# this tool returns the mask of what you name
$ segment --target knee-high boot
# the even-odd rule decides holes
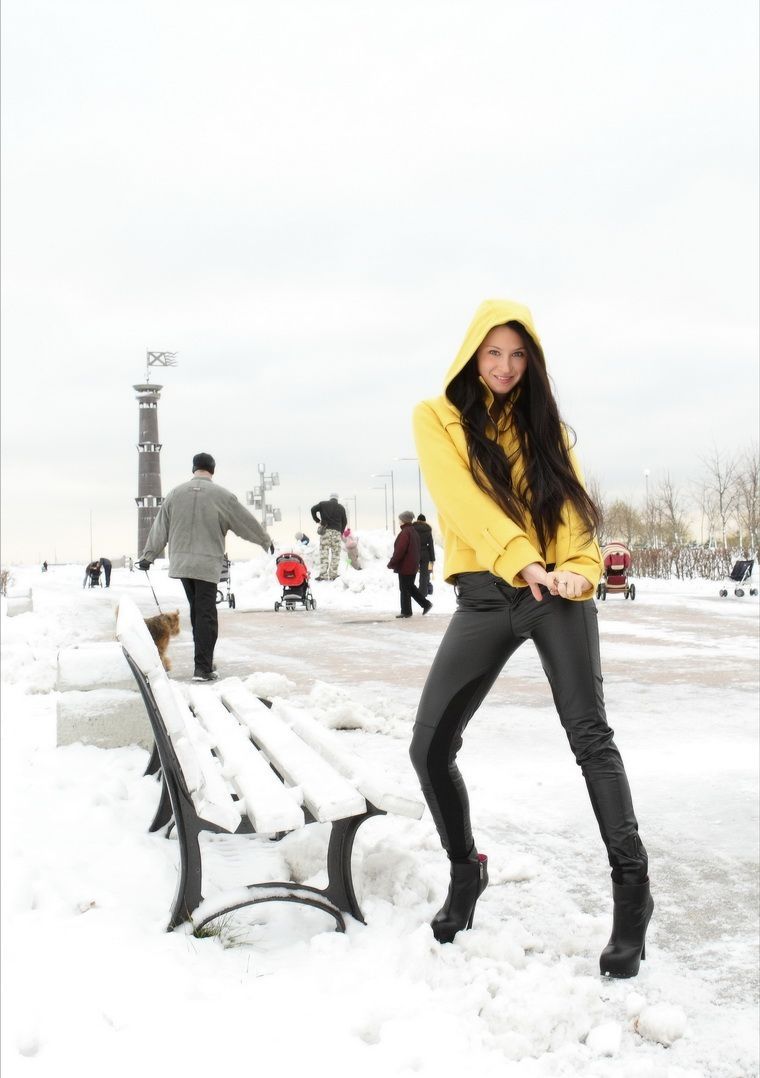
[[[442,943],[452,942],[457,932],[472,927],[476,902],[488,884],[487,856],[473,851],[466,861],[452,862],[449,890],[443,906],[434,917],[431,924],[435,938]]]
[[[633,977],[638,974],[641,960],[645,958],[645,939],[647,929],[654,907],[648,880],[639,884],[612,884],[614,905],[612,934],[600,957],[600,968],[602,975],[619,978]]]

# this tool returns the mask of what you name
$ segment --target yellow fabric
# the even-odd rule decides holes
[[[590,599],[602,573],[603,563],[597,539],[584,536],[582,525],[573,507],[568,503],[563,514],[563,520],[547,550],[545,559],[540,555],[538,539],[530,520],[524,529],[509,518],[491,497],[477,486],[470,471],[466,441],[459,410],[444,395],[417,404],[412,417],[419,462],[428,488],[438,511],[440,528],[444,538],[444,577],[449,582],[461,572],[489,571],[516,587],[527,586],[518,573],[530,563],[555,564],[556,570],[568,570],[584,576],[593,587],[583,594],[580,601]],[[446,376],[444,389],[473,355],[490,329],[514,320],[524,325],[534,339],[539,339],[528,307],[506,300],[487,300],[478,308],[459,351]],[[499,442],[510,457],[517,452],[512,468],[513,482],[517,487],[524,471],[517,440],[506,414],[499,426]],[[577,460],[571,449],[570,458],[577,477],[583,481]],[[482,383],[487,407],[493,399],[489,389]]]

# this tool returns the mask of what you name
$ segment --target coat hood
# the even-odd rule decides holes
[[[447,372],[444,384],[444,392],[450,383],[472,357],[487,334],[494,327],[512,321],[516,321],[522,324],[536,342],[540,344],[540,339],[535,328],[530,310],[524,305],[514,301],[505,299],[490,299],[480,304],[469,326],[462,344],[454,361]]]

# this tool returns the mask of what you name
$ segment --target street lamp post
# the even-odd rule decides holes
[[[392,516],[394,523],[396,519],[395,508],[395,497],[394,474],[392,469],[387,473],[372,473],[370,477],[377,478],[390,478],[391,484],[391,504]]]
[[[388,518],[387,495],[387,484],[384,483],[380,486],[376,486],[372,488],[376,490],[383,489],[384,493],[384,501],[385,523],[385,530],[388,531]]]
[[[265,464],[258,464],[259,484],[251,491],[246,491],[246,498],[247,504],[260,511],[262,525],[266,528],[270,523],[282,521],[281,510],[277,507],[267,503],[266,499],[267,493],[280,484],[279,473],[266,473]]]
[[[396,460],[401,461],[412,461],[417,462],[418,480],[419,515],[422,513],[422,494],[421,471],[419,464],[419,459],[415,457],[397,457]]]

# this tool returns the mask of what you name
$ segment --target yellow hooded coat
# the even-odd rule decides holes
[[[538,538],[530,520],[524,529],[509,518],[495,500],[477,486],[470,470],[466,438],[459,411],[444,394],[418,404],[412,415],[418,457],[423,475],[437,509],[445,546],[444,577],[450,583],[458,573],[489,571],[517,588],[527,586],[518,573],[529,564],[537,562],[543,565],[554,563],[556,570],[568,570],[584,576],[593,587],[581,597],[586,600],[592,597],[604,567],[596,537],[588,538],[572,505],[567,502],[558,531],[549,544],[545,558],[540,555]],[[486,300],[477,310],[460,349],[446,376],[444,390],[468,362],[491,329],[513,320],[520,322],[538,343],[539,339],[528,307],[508,300]],[[511,460],[513,483],[518,486],[524,470],[518,441],[506,411],[499,425],[498,440]],[[493,396],[483,381],[484,400],[488,408],[493,402]],[[577,476],[583,482],[575,454],[570,449],[570,459]]]

